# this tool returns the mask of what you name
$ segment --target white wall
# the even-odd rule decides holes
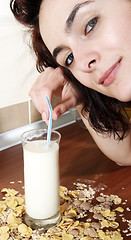
[[[36,79],[38,75],[38,73],[35,67],[35,58],[29,47],[27,46],[26,42],[28,42],[29,38],[26,32],[27,29],[20,24],[15,20],[13,15],[10,9],[10,0],[0,0],[0,108],[6,107],[15,104],[21,103],[29,100],[28,93],[31,86]]]

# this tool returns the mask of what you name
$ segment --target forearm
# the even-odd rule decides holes
[[[104,134],[97,133],[90,125],[88,121],[81,115],[81,110],[82,106],[79,105],[77,108],[78,111],[86,127],[90,133],[96,143],[102,152],[109,158],[113,161],[119,164],[126,166],[131,166],[131,132],[129,133],[128,133],[127,137],[120,141],[119,140],[115,140],[113,135],[111,136],[107,136]]]

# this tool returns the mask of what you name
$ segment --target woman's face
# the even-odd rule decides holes
[[[131,1],[127,0],[70,0],[43,0],[40,11],[39,20],[41,36],[46,45],[58,63],[70,69],[74,76],[84,85],[111,97],[116,98],[121,101],[131,101]]]

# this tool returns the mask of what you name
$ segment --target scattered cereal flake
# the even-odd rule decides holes
[[[15,199],[17,201],[18,205],[22,205],[20,204],[24,203],[24,196],[16,196]]]
[[[79,232],[78,231],[77,229],[71,229],[70,231],[69,229],[69,234],[73,235],[75,238],[78,237]]]
[[[14,213],[17,215],[21,216],[25,211],[25,205],[21,205],[23,206],[18,206],[14,209]]]
[[[127,221],[123,216],[122,221],[122,222],[126,222]]]
[[[9,227],[7,226],[1,226],[0,229],[0,234],[5,233],[7,233],[9,231]]]
[[[129,236],[131,236],[131,233],[126,234],[127,238]]]
[[[85,203],[87,199],[85,197],[81,198],[83,197],[79,198],[79,200],[84,202]]]
[[[110,227],[114,228],[114,229],[119,227],[119,223],[117,222],[110,222],[109,226],[110,224]]]
[[[92,238],[94,238],[98,236],[96,230],[94,228],[88,227],[90,228],[86,228],[84,231],[84,235],[86,235]]]
[[[7,226],[1,226],[0,229],[0,238],[1,240],[5,240],[9,239],[9,233],[8,235],[9,227]]]
[[[60,186],[59,190],[61,191],[59,192],[68,192],[68,189],[64,186]]]
[[[71,240],[75,237],[71,234],[69,234],[64,231],[63,230],[62,236],[62,240]]]
[[[75,198],[77,198],[78,192],[79,194],[78,190],[73,190],[75,191],[69,191],[69,195]]]
[[[77,227],[79,225],[79,221],[75,221],[71,226],[71,229],[73,229]]]
[[[80,205],[80,209],[81,208],[84,210],[88,210],[92,207],[91,206],[88,202],[84,202]]]
[[[89,228],[91,224],[87,222],[86,223],[82,223],[82,226],[85,228]]]
[[[126,209],[126,210],[130,212],[131,210],[128,206]]]
[[[101,213],[94,213],[93,218],[97,220],[103,220],[104,219]]]
[[[22,223],[18,226],[18,232],[22,234],[22,235],[26,237],[30,237],[32,233],[32,229],[30,227],[26,227],[28,226]]]
[[[104,239],[105,238],[105,234],[103,230],[97,230],[98,235],[100,239]]]
[[[70,215],[74,217],[78,216],[77,215],[76,210],[72,209],[71,209],[67,212],[65,212],[65,215]]]
[[[23,223],[23,216],[25,212],[24,197],[19,194],[15,189],[9,189],[5,188],[2,190],[5,195],[5,201],[0,201],[0,227],[8,226],[9,230],[0,235],[0,240],[13,240],[21,239],[29,240],[27,239],[36,240],[74,240],[72,239],[81,240],[101,239],[108,240],[119,240],[123,239],[118,228],[119,224],[117,221],[117,216],[115,212],[117,208],[114,209],[113,203],[120,204],[120,198],[115,195],[105,195],[101,192],[97,200],[98,201],[96,205],[94,205],[93,200],[95,196],[95,191],[89,186],[82,184],[77,183],[76,185],[76,190],[69,190],[65,187],[61,186],[60,188],[61,204],[60,209],[62,217],[61,222],[54,227],[47,230],[33,230]],[[121,220],[126,222],[128,226],[128,232],[131,228],[131,224],[130,220],[126,220],[123,212]],[[87,217],[88,212],[91,213],[96,220],[96,222],[92,219]],[[81,220],[86,216],[86,222]],[[117,229],[117,231],[113,231],[113,229]],[[126,236],[130,233],[127,232]],[[118,209],[120,208],[118,205]],[[80,221],[77,220],[80,219]]]
[[[113,231],[113,235],[112,239],[115,240],[123,240],[123,238],[119,232],[115,231],[114,233]]]
[[[103,228],[111,226],[110,225],[110,223],[105,219],[101,221],[101,227]]]
[[[116,198],[115,196],[114,203],[116,204],[120,204],[122,201],[122,199],[117,196]]]
[[[22,181],[20,180],[18,180],[18,183],[22,183]]]
[[[2,233],[4,234],[0,235],[0,239],[3,240],[8,240],[9,238],[9,234],[7,233]]]
[[[5,202],[4,201],[0,201],[0,212],[3,212],[7,207]]]
[[[6,192],[5,196],[8,197],[9,196],[13,196],[17,195],[18,191],[17,191],[14,189],[7,188],[9,189],[5,188],[4,188],[0,191],[3,192],[1,193]]]
[[[92,238],[85,236],[87,237],[83,237],[79,239],[81,240],[92,240]]]
[[[17,205],[17,200],[16,202],[15,198],[11,198],[13,197],[9,198],[6,202],[7,206],[11,208],[15,208]]]
[[[105,198],[101,196],[100,196],[95,199],[99,202],[105,202]]]
[[[10,184],[14,184],[16,182],[12,181],[11,180]]]
[[[104,240],[111,240],[110,236],[106,236],[105,235]]]
[[[124,213],[124,209],[121,207],[117,207],[115,210],[122,213],[123,211]]]
[[[101,211],[101,214],[105,217],[115,217],[116,215],[117,214],[109,209],[108,209],[104,211]]]
[[[14,215],[15,214],[11,212],[8,216],[7,219],[7,223],[10,224],[17,224],[17,225],[21,223],[22,221],[22,219],[18,218]]]
[[[68,194],[68,189],[66,187],[62,186],[60,186],[60,197],[66,200],[69,200],[70,198],[70,196]]]
[[[61,214],[64,213],[65,209],[65,208],[64,204],[60,206],[60,210]]]

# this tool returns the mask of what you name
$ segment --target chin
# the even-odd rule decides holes
[[[131,88],[128,84],[128,87],[123,86],[123,87],[119,89],[118,87],[117,90],[117,94],[116,92],[117,96],[116,97],[119,101],[124,102],[130,102],[131,100]]]
[[[118,97],[117,99],[122,102],[126,102],[124,103],[129,102],[131,101],[131,92],[130,95],[123,95]]]

